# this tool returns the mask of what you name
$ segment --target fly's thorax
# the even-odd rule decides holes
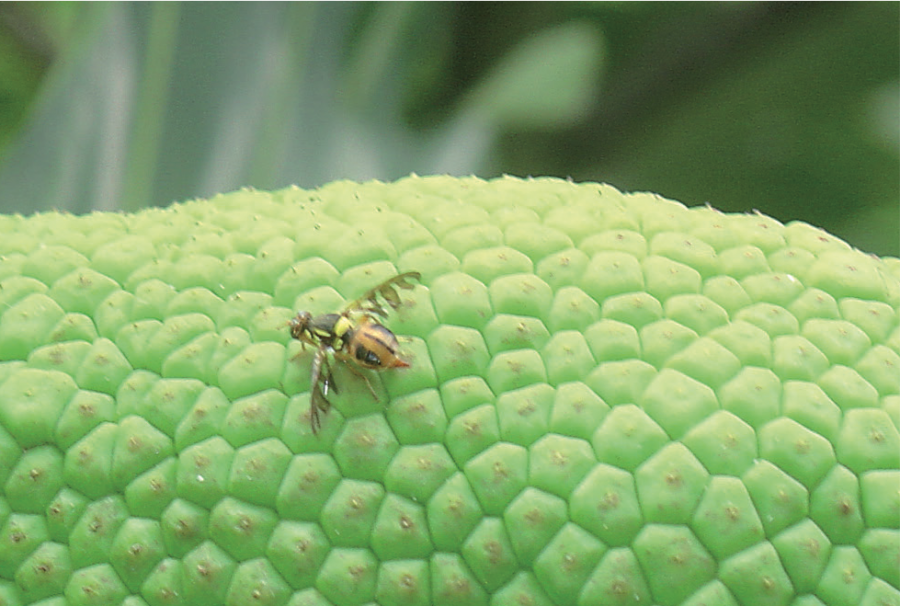
[[[354,329],[357,324],[345,315],[335,314],[329,314],[335,317],[331,329],[333,335],[339,338],[350,338]]]
[[[332,347],[339,347],[341,339],[337,332],[338,326],[342,320],[346,320],[339,314],[324,314],[313,317],[308,323],[308,330],[318,341]]]

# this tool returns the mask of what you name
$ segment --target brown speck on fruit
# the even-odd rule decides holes
[[[412,575],[408,574],[403,574],[400,578],[400,584],[405,588],[411,588],[415,587],[416,583],[415,584],[415,579]]]
[[[568,571],[574,570],[578,563],[577,557],[570,553],[566,553],[562,559],[562,567]]]
[[[806,454],[810,451],[811,447],[810,443],[805,439],[799,439],[795,444],[795,449],[798,454]]]
[[[242,412],[243,417],[247,420],[250,421],[257,419],[263,416],[263,412],[260,406],[252,405],[245,408]]]
[[[402,529],[407,530],[414,527],[413,522],[408,516],[404,515],[399,518],[399,524]]]
[[[516,603],[522,606],[534,606],[535,603],[533,598],[529,595],[525,593],[520,593],[515,596]]]
[[[843,497],[839,500],[838,507],[840,514],[846,516],[851,515],[854,511],[854,507],[852,502],[846,497]]]
[[[624,596],[628,594],[629,588],[629,584],[621,579],[616,579],[609,585],[609,592],[616,596]]]
[[[522,363],[512,359],[507,361],[507,366],[509,371],[517,374],[521,372],[524,366]]]
[[[241,516],[236,527],[239,530],[247,534],[252,530],[253,526],[252,520],[246,516]]]
[[[349,574],[355,579],[358,579],[364,575],[367,571],[367,566],[353,566],[348,569]]]
[[[803,542],[802,546],[804,550],[812,556],[817,557],[821,549],[820,543],[816,540],[811,539]]]
[[[619,506],[620,502],[620,497],[618,493],[610,491],[605,494],[603,498],[598,504],[598,509],[602,511],[614,510]]]
[[[770,591],[775,588],[775,581],[770,577],[766,576],[762,578],[762,583],[763,587],[766,591]]]
[[[468,580],[462,577],[454,577],[449,584],[455,592],[458,595],[470,593],[470,584]]]
[[[503,552],[502,547],[497,541],[488,541],[484,546],[484,550],[492,564],[496,564],[501,561]]]
[[[50,353],[50,357],[52,364],[57,365],[61,365],[65,362],[66,358],[64,351],[61,347],[55,346]]]
[[[476,422],[466,421],[463,425],[466,432],[472,436],[481,436],[481,424]]]
[[[553,464],[563,468],[568,462],[568,458],[566,454],[561,451],[555,450],[551,454],[551,459]]]
[[[538,525],[543,522],[544,516],[542,512],[537,508],[533,508],[526,513],[524,517],[526,521],[533,525]]]
[[[251,471],[256,472],[264,471],[266,469],[266,465],[264,461],[257,458],[252,458],[248,463],[248,467]]]
[[[176,531],[180,537],[184,538],[194,536],[194,528],[184,520],[179,520],[176,527]]]
[[[676,471],[671,471],[665,475],[665,482],[671,487],[677,487],[681,486],[683,479],[680,473]]]
[[[732,521],[737,521],[740,517],[740,511],[738,507],[732,504],[725,507],[725,512],[728,518]]]
[[[509,476],[509,472],[505,465],[502,462],[498,461],[493,464],[494,477],[495,477],[496,482]]]

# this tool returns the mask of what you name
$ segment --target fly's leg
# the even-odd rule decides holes
[[[351,365],[346,365],[354,374],[363,379],[370,392],[376,401],[381,401],[374,389],[368,377],[362,372],[356,369]]]
[[[368,377],[356,367],[356,365],[349,356],[340,354],[339,359],[345,362],[344,366],[357,376],[364,380],[370,392],[376,401],[380,401],[380,399],[372,386]]]
[[[310,423],[313,434],[317,433],[321,426],[319,415],[320,409],[324,415],[331,405],[327,398],[328,391],[331,387],[336,393],[338,392],[327,358],[327,350],[319,347],[313,360],[311,374],[311,392]]]
[[[307,341],[303,338],[298,339],[301,343],[301,351],[293,355],[290,359],[294,361],[298,359],[306,353],[306,347]]]

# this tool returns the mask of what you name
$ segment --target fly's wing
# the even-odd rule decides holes
[[[388,311],[383,303],[379,301],[379,296],[392,309],[396,309],[401,305],[400,297],[396,289],[410,290],[415,286],[410,280],[420,280],[421,276],[420,272],[408,272],[398,275],[374,287],[346,306],[344,312],[359,311],[380,316],[386,319]]]

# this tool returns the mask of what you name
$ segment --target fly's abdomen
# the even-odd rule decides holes
[[[349,341],[350,345],[351,355],[358,364],[366,368],[377,369],[389,368],[408,365],[397,356],[399,345],[395,335],[383,325],[375,323],[366,323],[358,327],[353,333]]]

